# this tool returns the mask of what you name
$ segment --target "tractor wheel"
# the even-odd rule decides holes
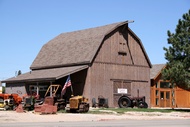
[[[11,108],[7,105],[6,104],[4,108],[6,109],[4,110],[9,110]]]
[[[148,108],[148,104],[145,102],[140,101],[138,104],[138,108]]]
[[[89,110],[89,104],[86,104],[85,107],[85,111],[83,112],[88,112]]]
[[[105,102],[103,106],[106,108],[109,108],[108,103],[108,99],[105,99]]]
[[[129,97],[125,96],[121,96],[118,101],[118,104],[120,108],[124,108],[131,107],[131,99]]]

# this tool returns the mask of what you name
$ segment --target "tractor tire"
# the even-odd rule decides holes
[[[89,104],[85,104],[85,108],[84,112],[88,112],[89,110]]]
[[[121,96],[118,101],[118,104],[120,108],[126,108],[131,107],[131,99],[129,97],[125,96]]]
[[[138,108],[148,108],[148,104],[145,102],[140,101],[138,104]]]
[[[7,105],[4,106],[5,110],[9,110],[11,108]]]
[[[108,99],[105,99],[105,103],[104,103],[103,107],[108,108],[109,108],[108,103]]]

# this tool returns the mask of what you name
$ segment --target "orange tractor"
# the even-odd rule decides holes
[[[3,108],[5,110],[13,110],[22,102],[22,98],[17,94],[0,94],[0,108]]]

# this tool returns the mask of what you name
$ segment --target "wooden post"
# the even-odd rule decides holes
[[[50,83],[50,87],[51,85],[50,90],[50,97],[52,97],[52,85],[51,87],[52,83],[51,81]]]
[[[39,94],[39,86],[37,81],[37,97]]]

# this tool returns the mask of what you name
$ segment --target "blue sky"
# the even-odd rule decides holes
[[[129,24],[129,26],[137,35],[141,40],[152,64],[166,63],[163,47],[168,47],[167,42],[167,30],[174,31],[179,20],[185,12],[186,14],[190,8],[190,0],[92,0],[22,0],[0,0],[0,81],[15,76],[16,71],[20,70],[24,73],[30,71],[30,66],[43,45],[61,33],[74,31],[94,27],[100,26],[117,22],[129,20],[134,20],[134,23]]]

